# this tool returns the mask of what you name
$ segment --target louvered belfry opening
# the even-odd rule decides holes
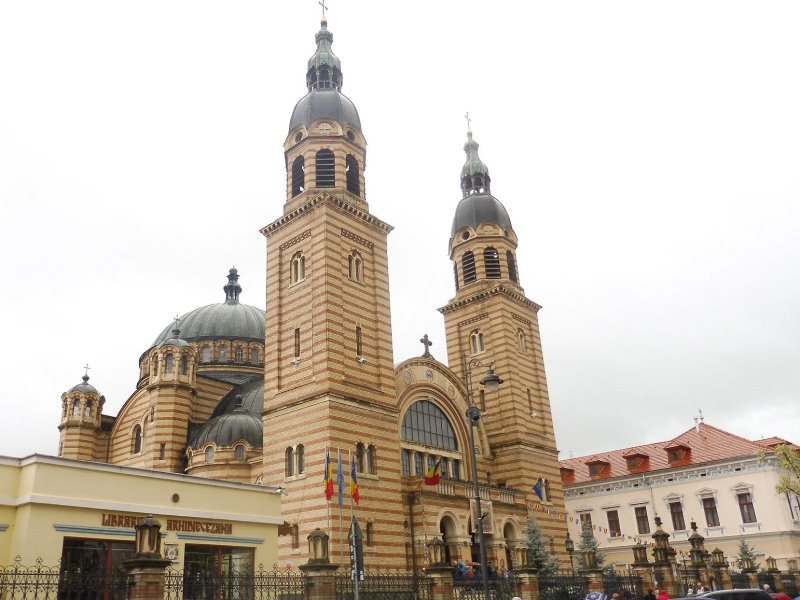
[[[464,283],[467,284],[476,281],[476,273],[474,255],[470,250],[463,255],[462,262],[462,267]]]
[[[517,269],[516,268],[515,259],[513,254],[510,250],[506,252],[508,269],[509,273],[509,278],[513,283],[518,283]]]
[[[346,160],[346,179],[347,191],[356,195],[360,194],[359,174],[358,161],[353,155],[347,155]]]
[[[298,195],[304,191],[305,184],[304,175],[304,159],[302,156],[298,156],[292,163],[292,195],[293,197]]]
[[[499,279],[501,275],[499,256],[497,250],[493,247],[488,247],[484,249],[484,260],[486,276],[488,278],[495,279]]]
[[[319,188],[330,188],[335,186],[335,161],[333,151],[324,149],[317,152],[316,157],[316,186]]]

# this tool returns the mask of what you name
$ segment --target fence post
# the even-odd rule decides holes
[[[436,537],[428,543],[428,552],[431,562],[425,572],[425,577],[432,581],[432,600],[453,600],[453,568],[445,561],[445,544],[440,538]]]
[[[773,592],[780,593],[784,593],[784,587],[780,571],[777,567],[777,563],[774,557],[771,556],[766,558],[767,567],[766,571],[768,575],[772,576],[774,588]]]
[[[661,589],[665,589],[670,598],[678,596],[675,579],[673,573],[673,566],[670,560],[674,555],[671,547],[668,541],[669,535],[661,528],[662,522],[660,517],[656,515],[655,522],[657,527],[652,536],[654,543],[653,553],[654,557],[654,569],[657,576],[657,581],[660,585]]]
[[[166,575],[165,570],[171,561],[162,557],[160,551],[160,523],[151,516],[139,521],[135,527],[135,553],[133,558],[125,561],[124,565],[128,573],[126,596],[127,600],[163,600],[164,596]]]
[[[517,547],[513,549],[514,554],[513,559],[514,567],[511,572],[511,576],[516,578],[519,582],[519,597],[523,600],[539,600],[539,584],[537,570],[531,563],[531,551],[526,547]]]
[[[711,589],[732,589],[732,581],[730,573],[729,566],[722,550],[716,547],[712,552],[712,568],[714,573],[713,588]]]
[[[653,590],[657,587],[654,578],[654,572],[652,567],[647,558],[647,550],[645,546],[638,544],[633,547],[634,560],[632,564],[634,575],[640,579],[642,584],[643,591]]]
[[[317,527],[307,538],[309,550],[309,559],[307,563],[299,565],[299,569],[306,575],[306,600],[328,600],[336,597],[336,572],[338,566],[330,563],[329,546],[329,535]]]

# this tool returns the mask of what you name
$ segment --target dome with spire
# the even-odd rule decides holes
[[[90,394],[99,394],[95,387],[88,383],[89,379],[88,373],[82,377],[82,382],[72,387],[67,393],[80,392]]]
[[[461,186],[464,196],[457,206],[451,230],[451,236],[455,235],[458,230],[465,227],[476,229],[480,225],[484,223],[496,224],[503,229],[511,228],[511,220],[503,204],[490,193],[490,180],[488,168],[478,155],[478,143],[473,140],[472,131],[468,131],[468,139],[464,146],[466,160],[461,172]]]
[[[361,131],[360,117],[354,103],[341,92],[343,79],[340,61],[332,51],[333,34],[327,29],[327,20],[323,18],[320,31],[315,36],[317,47],[313,56],[309,59],[306,77],[308,93],[296,104],[290,120],[289,131],[300,125],[309,128],[313,122],[319,119],[331,119],[343,125],[349,125]]]
[[[264,342],[265,311],[256,307],[240,303],[239,298],[242,288],[238,281],[239,276],[236,267],[229,269],[228,283],[223,287],[226,295],[224,303],[212,304],[195,309],[179,317],[180,329],[173,323],[164,328],[151,346],[158,346],[170,339],[176,340],[170,343],[181,346],[188,342],[209,339],[238,339]]]

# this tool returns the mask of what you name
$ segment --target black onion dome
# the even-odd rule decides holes
[[[212,418],[198,429],[192,439],[190,445],[194,449],[198,449],[208,442],[213,442],[219,447],[228,447],[239,441],[245,441],[254,447],[263,447],[263,425],[261,420],[248,412],[240,405],[231,411]]]
[[[306,82],[308,93],[296,105],[291,116],[289,129],[290,131],[299,125],[310,127],[313,122],[319,119],[327,119],[362,130],[357,109],[352,101],[341,93],[343,78],[340,59],[332,52],[333,35],[327,28],[327,21],[323,18],[319,32],[315,35],[316,49],[314,54],[307,63]]]
[[[238,284],[238,271],[232,267],[228,276],[228,283],[224,288],[226,295],[226,302],[200,307],[179,317],[181,341],[195,341],[207,339],[239,339],[257,341],[263,343],[265,330],[265,313],[262,309],[238,302],[242,287]],[[151,346],[158,346],[174,336],[175,323],[170,323],[156,338]]]
[[[89,375],[84,375],[82,378],[82,382],[72,387],[67,393],[78,392],[88,393],[100,395],[94,386],[88,383],[89,379]]]
[[[358,112],[354,104],[348,97],[336,90],[324,90],[314,89],[305,96],[296,104],[290,120],[289,131],[300,125],[309,128],[313,122],[319,119],[329,119],[344,125],[350,125],[361,132],[361,124]]]
[[[489,223],[498,225],[503,229],[512,228],[509,215],[502,203],[490,194],[478,194],[464,197],[457,206],[451,232],[451,236],[455,235],[458,230],[464,227],[476,228],[483,223]]]

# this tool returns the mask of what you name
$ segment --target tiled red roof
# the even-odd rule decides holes
[[[574,483],[580,483],[598,479],[598,477],[590,477],[587,463],[599,461],[610,463],[610,468],[603,471],[602,478],[623,476],[632,474],[628,471],[626,458],[639,454],[646,455],[649,459],[645,470],[652,471],[667,469],[677,465],[669,462],[667,449],[687,447],[690,451],[688,460],[681,460],[680,465],[690,464],[694,465],[733,458],[753,456],[764,450],[786,441],[779,438],[768,438],[764,440],[752,441],[725,431],[702,422],[698,427],[693,427],[676,437],[666,441],[609,451],[588,456],[570,458],[559,461],[560,467],[574,470]]]
[[[763,439],[757,440],[754,442],[766,449],[773,449],[779,445],[787,445],[791,446],[796,449],[800,449],[798,446],[782,438],[778,437],[771,437]]]

